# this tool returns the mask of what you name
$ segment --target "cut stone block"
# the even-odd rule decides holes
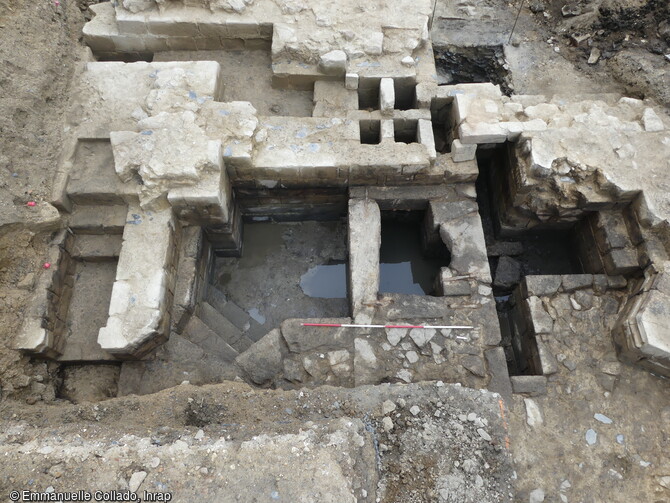
[[[546,394],[547,388],[547,379],[545,376],[526,375],[522,376],[511,376],[510,379],[514,393],[528,394],[531,396]]]
[[[476,155],[477,147],[477,143],[471,144],[464,144],[458,139],[453,139],[451,147],[451,152],[452,158],[454,162],[462,162],[474,160]]]
[[[394,110],[395,104],[395,92],[394,83],[393,79],[389,78],[382,78],[380,82],[379,93],[379,109],[382,114],[390,114]]]
[[[126,206],[115,205],[113,206],[75,206],[69,221],[69,227],[78,234],[121,234],[124,228],[128,211]]]
[[[463,144],[479,144],[502,143],[507,140],[507,131],[498,124],[492,124],[480,122],[473,125],[467,122],[459,126],[459,135],[460,139]]]
[[[623,249],[614,249],[609,252],[603,257],[603,261],[608,274],[613,275],[626,275],[634,272],[640,269],[638,261],[637,252],[631,248],[625,248]]]
[[[570,275],[561,275],[561,279],[563,291],[567,292],[571,292],[580,289],[591,288],[593,284],[593,275],[589,274],[572,274]]]
[[[551,296],[555,294],[561,286],[561,276],[555,275],[528,275],[525,276],[522,284],[524,297],[535,296],[539,297],[544,296]]]
[[[432,126],[432,122],[429,120],[421,119],[418,121],[417,138],[420,143],[426,147],[428,154],[429,159],[434,160],[437,155],[434,136]]]
[[[347,88],[342,86],[341,82],[335,81],[318,81],[314,83],[314,91],[313,100],[314,102],[313,117],[345,117],[349,111],[357,109],[358,103],[357,93]]]
[[[146,211],[134,206],[129,208],[127,220],[123,235],[123,242],[116,273],[116,280],[113,286],[107,325],[99,330],[98,342],[103,350],[116,355],[131,356],[140,356],[166,339],[169,322],[168,307],[168,292],[173,288],[168,270],[173,266],[175,252],[173,215],[169,207],[156,211]]]
[[[118,258],[121,249],[122,241],[122,236],[119,234],[104,234],[100,235],[90,234],[83,234],[76,236],[71,252],[72,257],[89,261],[99,261]]]
[[[501,346],[483,351],[487,362],[489,374],[491,375],[491,379],[488,388],[492,391],[499,393],[509,408],[513,406],[512,389],[504,350]]]
[[[351,199],[349,203],[348,218],[348,235],[349,265],[348,270],[350,290],[350,299],[353,316],[357,321],[360,316],[370,316],[374,310],[368,305],[377,301],[377,295],[379,288],[379,251],[381,243],[381,216],[379,207],[375,201],[366,199]]]
[[[351,90],[357,90],[358,88],[359,82],[359,78],[358,74],[354,73],[347,73],[345,76],[345,88]]]
[[[545,344],[542,340],[538,339],[536,341],[542,374],[547,375],[555,374],[558,370],[558,361],[551,352],[547,344]]]
[[[451,253],[451,261],[449,267],[459,275],[470,275],[474,278],[486,283],[491,283],[491,275],[486,252],[486,246],[481,221],[478,214],[474,213],[440,224],[440,236]]]
[[[350,345],[355,335],[355,331],[347,328],[333,327],[319,327],[301,326],[305,320],[297,320],[289,319],[281,323],[281,333],[287,344],[290,351],[294,353],[302,353],[316,350],[323,351],[336,350],[341,349]],[[347,324],[351,323],[351,319],[347,318],[338,318],[334,319],[328,319],[310,320],[316,323]]]
[[[333,50],[321,56],[319,62],[319,70],[325,74],[335,76],[345,75],[347,67],[347,56],[345,52],[340,50]]]
[[[639,348],[644,355],[670,361],[670,296],[665,293],[655,290],[651,290],[643,307],[636,316],[636,320],[640,333],[640,338],[642,343]]]

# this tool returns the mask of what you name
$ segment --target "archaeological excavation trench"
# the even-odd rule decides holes
[[[89,50],[74,75],[63,143],[48,204],[60,220],[45,233],[48,244],[14,347],[35,366],[43,364],[54,381],[53,414],[92,417],[103,425],[114,417],[168,424],[138,443],[147,452],[172,444],[171,462],[180,456],[168,428],[199,428],[190,445],[197,474],[213,479],[211,451],[254,478],[273,472],[268,502],[284,494],[280,472],[330,473],[344,484],[309,501],[513,501],[515,475],[546,461],[515,451],[513,433],[519,434],[518,410],[524,407],[523,435],[544,422],[538,402],[572,400],[583,410],[612,394],[623,379],[670,378],[670,282],[664,268],[670,263],[666,178],[670,153],[667,118],[648,101],[611,94],[517,94],[508,33],[495,26],[489,7],[419,1],[382,2],[363,20],[363,2],[306,5],[280,0],[205,2],[129,0],[92,4],[82,37]],[[126,462],[123,488],[131,488],[160,472],[153,455],[141,463]],[[283,441],[303,457],[290,469],[272,453]],[[30,404],[48,400],[44,379],[31,384]],[[174,414],[146,406],[151,397],[164,397]],[[581,373],[605,366],[597,377]],[[482,8],[479,19],[463,13]],[[115,463],[126,455],[104,454]],[[198,444],[208,434],[217,441]]]
[[[621,355],[657,369],[666,369],[666,355],[641,340],[632,320],[664,260],[663,237],[647,227],[642,190],[622,190],[598,167],[580,160],[590,152],[552,152],[593,121],[640,137],[660,126],[653,110],[630,98],[616,102],[543,102],[541,97],[511,95],[501,46],[466,47],[440,35],[436,47],[414,26],[383,33],[384,44],[397,45],[399,66],[385,66],[366,45],[357,57],[335,50],[308,65],[294,56],[299,49],[279,23],[236,24],[226,19],[194,25],[185,12],[179,34],[150,12],[142,14],[100,3],[83,31],[95,57],[80,73],[69,141],[52,198],[68,225],[53,239],[50,254],[54,267],[41,276],[33,310],[16,344],[27,354],[59,363],[64,398],[97,373],[102,397],[150,393],[188,381],[196,385],[240,378],[256,386],[286,388],[332,384],[343,386],[438,379],[509,393],[509,372],[521,388],[548,376],[552,359],[541,340],[551,329],[551,306],[539,298],[560,293],[588,291],[625,290],[630,298],[614,333]],[[304,327],[309,320],[382,325],[465,325],[473,329],[349,329]]]

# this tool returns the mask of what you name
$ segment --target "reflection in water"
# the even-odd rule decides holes
[[[427,293],[419,283],[415,283],[412,270],[412,265],[410,261],[395,263],[380,263],[380,291],[388,293],[401,293],[417,295],[424,295]]]
[[[421,246],[420,221],[402,221],[389,219],[382,221],[382,236],[380,252],[380,292],[389,293],[399,293],[415,295],[431,295],[434,291],[434,282],[441,268],[449,265],[449,259],[445,257],[439,258],[431,258],[425,256]]]
[[[332,264],[318,265],[311,268],[301,276],[300,283],[300,287],[307,296],[315,298],[347,298],[346,269],[346,262],[336,261]]]

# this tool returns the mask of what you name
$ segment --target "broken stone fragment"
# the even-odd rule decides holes
[[[655,132],[662,131],[665,129],[662,121],[652,108],[646,108],[643,113],[642,121],[645,131],[650,132]]]
[[[591,65],[595,65],[599,60],[601,56],[601,51],[597,48],[593,47],[591,51],[588,60],[587,59],[587,64]]]
[[[543,419],[541,411],[538,405],[533,399],[529,398],[525,398],[524,401],[526,412],[527,417],[526,421],[529,426],[534,427],[538,426],[543,424]]]
[[[345,88],[349,90],[357,90],[359,85],[359,75],[355,73],[346,73],[345,78]]]
[[[387,339],[390,345],[395,347],[405,336],[407,333],[407,329],[392,328],[394,329],[386,329]]]
[[[486,371],[483,359],[481,357],[472,355],[468,355],[461,358],[461,363],[463,367],[474,375],[480,377],[486,377]]]
[[[389,400],[387,400],[382,403],[382,414],[386,415],[396,410],[396,405],[393,401]]]
[[[561,12],[564,17],[572,17],[580,15],[582,12],[581,7],[576,3],[570,3],[565,5],[561,8]]]
[[[401,61],[402,64],[407,67],[411,67],[414,66],[415,62],[413,58],[410,56],[405,56]]]
[[[282,362],[282,339],[279,329],[274,329],[236,358],[236,362],[247,374],[252,381],[257,384],[262,384],[272,379],[281,372],[283,367]]]
[[[553,320],[549,314],[548,314],[543,305],[541,299],[535,296],[530,296],[526,301],[528,308],[528,312],[530,316],[530,323],[534,334],[550,334],[553,329]]]
[[[134,473],[133,473],[128,484],[130,492],[134,493],[137,491],[147,475],[147,472],[143,471],[139,471]]]
[[[504,256],[499,259],[494,280],[494,286],[501,288],[511,288],[517,284],[518,284],[521,278],[522,270],[521,265],[518,261],[507,256]]]
[[[346,74],[347,56],[345,52],[341,50],[333,50],[321,56],[318,67],[321,72],[327,75],[337,76]]]
[[[415,328],[409,331],[410,337],[418,347],[422,347],[432,339],[436,335],[436,330],[432,329]]]

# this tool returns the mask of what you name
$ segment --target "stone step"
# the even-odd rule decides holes
[[[208,303],[203,301],[199,304],[197,309],[198,317],[214,332],[224,341],[238,351],[241,352],[245,350],[253,343],[250,339],[243,335],[242,331],[237,327],[220,312]]]
[[[74,258],[83,259],[89,261],[105,261],[111,259],[118,259],[120,253],[122,242],[122,234],[82,234],[76,236],[73,248],[71,254]]]
[[[123,205],[99,206],[84,206],[76,205],[69,219],[69,227],[77,234],[122,234],[126,223],[127,213],[127,207]]]
[[[202,320],[197,316],[193,315],[189,320],[182,335],[187,339],[201,348],[205,353],[214,355],[227,362],[233,362],[239,353],[239,352],[225,341]]]
[[[271,328],[259,323],[241,308],[227,299],[224,293],[213,284],[209,284],[205,296],[206,301],[220,313],[235,325],[252,343],[257,341],[270,331]]]
[[[205,300],[211,305],[218,311],[221,312],[228,301],[224,293],[220,290],[214,285],[210,283],[207,287],[205,294]]]

